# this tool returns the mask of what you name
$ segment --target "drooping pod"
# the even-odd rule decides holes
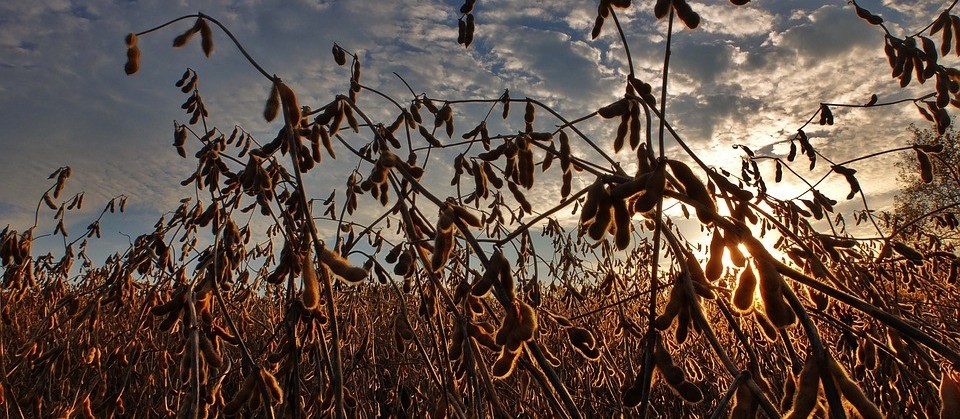
[[[717,216],[717,210],[716,203],[710,195],[705,185],[693,172],[685,163],[674,160],[667,160],[673,174],[680,183],[685,193],[689,198],[697,203],[697,208],[696,210],[698,218],[704,224],[711,224]]]
[[[884,417],[877,407],[865,394],[859,385],[849,377],[846,371],[833,357],[829,357],[829,370],[836,383],[839,390],[843,396],[857,411],[863,419],[881,419]]]
[[[320,282],[316,268],[313,262],[312,253],[308,251],[304,258],[302,265],[301,271],[303,291],[301,297],[304,307],[309,310],[315,308],[319,305],[320,295]],[[322,266],[323,274],[327,275],[326,268]]]
[[[754,301],[754,296],[757,285],[757,281],[751,264],[748,263],[744,270],[740,273],[737,286],[732,297],[733,306],[740,312],[748,312],[752,309]]]
[[[357,267],[352,266],[349,262],[338,254],[331,251],[323,247],[319,255],[319,260],[331,270],[335,274],[349,284],[354,285],[363,281],[367,276],[367,270]]]
[[[791,419],[795,419],[808,418],[816,406],[820,387],[820,367],[812,354],[808,356],[798,378],[794,397],[791,410],[785,414],[784,418]]]

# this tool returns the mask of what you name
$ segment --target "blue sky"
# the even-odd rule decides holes
[[[99,248],[115,250],[128,240],[118,232],[134,235],[149,231],[157,218],[194,192],[178,184],[191,173],[193,161],[179,158],[171,145],[174,120],[186,121],[179,106],[185,98],[173,85],[187,66],[200,72],[200,87],[215,124],[228,133],[237,123],[260,138],[272,138],[279,126],[265,123],[260,115],[269,86],[226,41],[224,34],[215,31],[216,50],[211,59],[204,58],[197,41],[178,51],[170,47],[171,38],[189,26],[190,22],[141,38],[141,71],[134,77],[124,76],[124,34],[145,29],[181,15],[202,11],[224,22],[267,70],[282,77],[299,95],[301,104],[322,105],[348,86],[346,70],[334,64],[329,50],[334,42],[359,53],[364,66],[364,83],[408,102],[409,94],[392,72],[400,73],[417,91],[445,99],[496,97],[507,87],[514,97],[531,96],[547,103],[572,119],[617,99],[627,70],[621,44],[608,24],[599,40],[588,39],[597,8],[594,1],[480,0],[475,10],[478,26],[475,44],[468,50],[456,44],[456,13],[460,2],[420,0],[374,1],[155,1],[74,1],[0,2],[0,183],[0,226],[30,227],[37,201],[49,184],[46,176],[62,164],[73,168],[65,195],[86,191],[84,212],[68,216],[68,230],[79,235],[108,199],[119,194],[129,195],[128,215],[107,221]],[[785,154],[784,142],[822,102],[864,103],[874,92],[884,101],[920,96],[925,88],[901,90],[891,78],[882,50],[883,33],[858,18],[845,1],[755,1],[742,8],[723,1],[690,1],[704,19],[699,30],[676,32],[668,101],[668,119],[709,163],[736,172],[741,155],[730,147],[736,143]],[[837,125],[808,129],[815,145],[828,156],[843,159],[907,143],[909,123],[927,127],[911,104],[874,110],[835,110]],[[666,25],[652,17],[653,1],[635,1],[633,7],[621,14],[639,77],[658,86]],[[884,17],[894,33],[913,32],[925,25],[947,2],[864,0],[859,4]],[[861,184],[879,210],[890,206],[896,185],[891,159],[878,159],[857,165]],[[355,162],[342,159],[313,171],[307,191],[326,197],[330,184],[341,185]],[[610,147],[616,123],[591,122],[583,126],[601,145]],[[483,115],[481,107],[457,108],[458,134],[473,127]],[[374,118],[393,121],[392,110],[370,94],[360,100]],[[559,176],[544,177],[545,193],[530,198],[544,207],[556,201]],[[777,197],[793,196],[800,184],[789,177],[770,191]],[[837,177],[824,190],[840,201],[846,194],[846,183]],[[438,153],[430,164],[440,173],[449,168],[450,156]],[[633,164],[629,151],[616,156],[629,170]],[[516,115],[499,129],[516,132]],[[441,189],[450,176],[442,174],[431,179]],[[851,201],[839,207],[846,212],[862,208]],[[53,230],[49,220],[41,229]]]

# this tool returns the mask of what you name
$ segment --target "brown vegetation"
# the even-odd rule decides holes
[[[209,126],[196,72],[187,69],[179,82],[189,123],[176,125],[174,145],[181,157],[194,147],[197,169],[182,184],[198,192],[121,253],[96,267],[83,255],[89,239],[99,235],[99,218],[84,235],[68,241],[62,218],[82,205],[82,194],[65,200],[59,195],[70,174],[66,167],[50,176],[56,182],[43,197],[65,242],[63,258],[33,255],[31,247],[38,227],[0,234],[3,273],[0,336],[0,404],[7,416],[48,417],[266,416],[271,417],[677,417],[878,416],[883,413],[950,417],[960,404],[956,249],[932,236],[913,241],[912,220],[888,225],[867,207],[853,167],[859,159],[835,163],[812,147],[800,126],[787,156],[762,156],[743,146],[743,170],[738,177],[703,164],[671,126],[649,84],[628,75],[624,95],[590,115],[568,119],[533,98],[444,99],[413,92],[403,103],[362,84],[360,59],[343,46],[333,46],[333,61],[349,68],[350,90],[315,108],[236,45],[271,86],[263,117],[283,119],[275,139],[259,141],[240,127],[225,131]],[[936,92],[912,100],[941,133],[951,125],[945,108],[956,105],[960,71],[939,64],[937,47],[920,33],[900,39],[886,32],[881,17],[855,6],[865,22],[882,28],[893,74],[901,84],[936,78]],[[775,165],[777,183],[785,171],[807,181],[793,165],[798,145],[810,164],[826,160],[865,203],[855,222],[875,225],[876,237],[852,237],[817,181],[797,200],[772,198],[758,165]],[[198,13],[128,37],[128,75],[140,70],[138,38],[190,18],[196,23],[173,42],[186,47],[197,32],[206,55],[213,51],[213,28],[234,37],[214,18]],[[468,102],[523,113],[523,130],[492,134],[483,120],[456,120],[454,111]],[[357,164],[346,186],[309,196],[303,174],[320,169],[334,153]],[[639,170],[629,175],[579,125],[593,118],[620,122],[611,148],[635,151]],[[421,182],[430,165],[430,152],[455,154],[451,191],[430,190]],[[665,203],[678,203],[710,237],[708,250],[685,238],[663,212]],[[683,0],[663,1],[653,11],[673,26],[674,12],[689,29],[697,27],[701,17]],[[595,32],[620,29],[616,13],[631,1],[600,0]],[[545,178],[561,179],[560,204],[536,209],[526,196],[543,191]],[[356,100],[362,93],[396,108],[394,120],[373,121]],[[940,53],[947,55],[960,21],[947,10],[928,29],[944,33]],[[821,104],[807,123],[836,124],[830,108],[892,106],[873,97],[867,105]],[[933,143],[889,151],[917,153],[923,182],[934,176],[928,157],[939,150]],[[475,32],[472,0],[461,8],[460,42],[469,47]],[[579,211],[579,227],[568,231],[552,216],[562,209]],[[664,141],[671,136],[686,152],[667,157]],[[265,238],[250,228],[253,218],[269,223]],[[358,212],[359,204],[383,206],[373,217]],[[125,198],[117,197],[100,215],[123,209]],[[334,233],[323,237],[319,224],[336,226]],[[780,238],[771,247],[760,240],[767,234]],[[454,141],[457,125],[472,128]],[[949,208],[922,217],[945,217]],[[575,191],[575,177],[589,186]]]

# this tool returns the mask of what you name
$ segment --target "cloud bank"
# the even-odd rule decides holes
[[[419,0],[377,1],[213,1],[199,6],[187,1],[157,3],[97,1],[4,2],[0,7],[0,110],[0,225],[30,226],[39,196],[49,186],[46,175],[63,164],[74,168],[69,191],[87,191],[88,215],[113,196],[127,194],[136,216],[117,223],[116,230],[134,234],[150,229],[152,221],[194,192],[177,184],[194,170],[191,161],[179,158],[171,146],[173,121],[186,119],[178,107],[185,98],[172,84],[188,65],[200,73],[200,87],[215,124],[228,132],[237,123],[264,141],[276,135],[277,126],[264,123],[260,115],[269,84],[254,71],[221,32],[215,33],[217,49],[208,61],[193,43],[180,51],[170,48],[170,40],[190,22],[141,38],[142,70],[134,78],[123,75],[124,35],[198,10],[220,19],[270,72],[279,75],[301,95],[300,102],[321,105],[348,87],[346,70],[335,65],[328,52],[334,42],[358,53],[364,65],[364,83],[406,103],[412,97],[394,71],[416,90],[438,98],[494,98],[509,88],[513,97],[532,97],[544,101],[571,119],[585,115],[620,96],[628,69],[621,42],[609,22],[599,40],[588,39],[596,11],[593,2],[500,0],[481,1],[476,10],[478,28],[474,46],[466,50],[456,44],[456,2]],[[735,172],[741,163],[736,144],[782,154],[782,145],[822,102],[863,103],[875,92],[883,101],[918,96],[927,90],[896,88],[882,53],[883,32],[860,21],[845,2],[823,5],[799,1],[755,2],[736,8],[726,3],[691,3],[705,21],[698,31],[680,29],[675,33],[667,110],[668,119],[706,161]],[[910,104],[874,110],[835,110],[838,125],[808,129],[816,147],[834,159],[842,160],[909,141],[908,123],[926,126]],[[658,86],[662,64],[666,23],[652,19],[653,1],[637,1],[620,16],[639,77]],[[895,32],[922,27],[942,4],[888,1],[860,2],[886,18]],[[888,160],[871,160],[856,167],[867,194],[878,196],[875,208],[888,206],[896,186]],[[331,184],[341,185],[354,167],[347,161],[327,162],[310,177],[317,193]],[[360,99],[377,120],[391,121],[397,109],[369,93]],[[590,122],[583,127],[600,145],[610,147],[616,122]],[[483,105],[457,108],[458,134],[473,127],[487,109]],[[772,193],[790,198],[803,184],[789,178]],[[491,122],[493,130],[517,131],[519,114],[515,111],[510,120]],[[434,154],[429,164],[448,169],[456,150]],[[842,181],[828,183],[827,193],[839,199],[847,192]],[[544,204],[556,201],[556,193],[549,191],[530,199]],[[615,156],[628,168],[634,166],[631,152]],[[578,153],[596,158],[586,146],[577,146]],[[431,179],[441,189],[449,180]],[[555,190],[556,179],[542,179]],[[543,118],[543,128],[557,121]]]

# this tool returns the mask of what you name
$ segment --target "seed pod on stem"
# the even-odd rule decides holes
[[[312,253],[308,251],[304,259],[303,265],[301,269],[303,286],[302,296],[301,297],[304,307],[309,310],[318,307],[320,298],[320,281],[317,270],[313,262]],[[322,270],[321,275],[327,275],[326,267],[321,267]]]
[[[249,400],[253,397],[257,387],[257,380],[255,374],[249,374],[242,383],[238,392],[224,405],[223,410],[224,414],[229,416],[237,414]]]
[[[267,122],[271,122],[275,119],[278,114],[280,107],[280,103],[281,99],[279,90],[277,84],[272,84],[270,95],[267,100],[263,115]]]
[[[285,111],[290,124],[295,128],[299,125],[301,117],[301,110],[296,95],[289,86],[282,82],[277,82],[276,85],[282,104],[284,111]]]
[[[796,323],[797,319],[796,314],[786,301],[783,292],[783,287],[788,286],[785,282],[773,263],[764,258],[758,257],[754,259],[757,266],[758,282],[760,293],[764,306],[764,310],[766,315],[774,326],[778,328],[783,328],[791,326]]]
[[[941,410],[941,418],[944,419],[948,418],[960,411],[960,378],[950,367],[944,366],[942,369],[942,374],[940,386]]]
[[[520,355],[520,350],[511,351],[506,348],[508,347],[503,347],[500,354],[492,366],[492,374],[495,379],[504,379],[510,376],[515,368],[518,359]]]
[[[201,34],[201,41],[202,49],[206,57],[210,57],[214,49],[214,45],[213,41],[211,28],[210,28],[205,19],[200,19],[198,22],[200,34]]]
[[[848,376],[845,370],[833,357],[829,357],[829,370],[839,389],[844,398],[851,404],[864,419],[881,419],[884,417],[877,407],[864,393],[860,386]]]
[[[752,309],[754,301],[754,296],[756,289],[757,281],[751,264],[748,263],[744,270],[740,273],[739,280],[732,299],[733,306],[740,312],[748,312]]]
[[[709,247],[709,257],[705,269],[705,275],[708,281],[714,282],[719,279],[723,270],[723,264],[722,260],[725,248],[726,247],[723,238],[718,229],[714,229]]]
[[[791,411],[787,412],[784,418],[793,419],[808,418],[816,406],[820,387],[820,367],[812,354],[808,356],[797,380],[797,385]]]
[[[130,75],[137,73],[140,67],[140,58],[141,54],[138,46],[134,42],[134,45],[128,47],[127,54],[127,61],[125,65],[125,74]]]
[[[667,160],[668,163],[674,176],[678,179],[687,196],[698,204],[696,211],[700,221],[705,224],[712,224],[715,218],[717,213],[716,203],[710,195],[703,183],[685,163],[674,160]]]
[[[323,247],[319,255],[319,260],[331,270],[336,275],[351,285],[355,285],[363,281],[367,275],[367,271],[361,268],[352,266],[349,262],[338,254],[331,251]]]

